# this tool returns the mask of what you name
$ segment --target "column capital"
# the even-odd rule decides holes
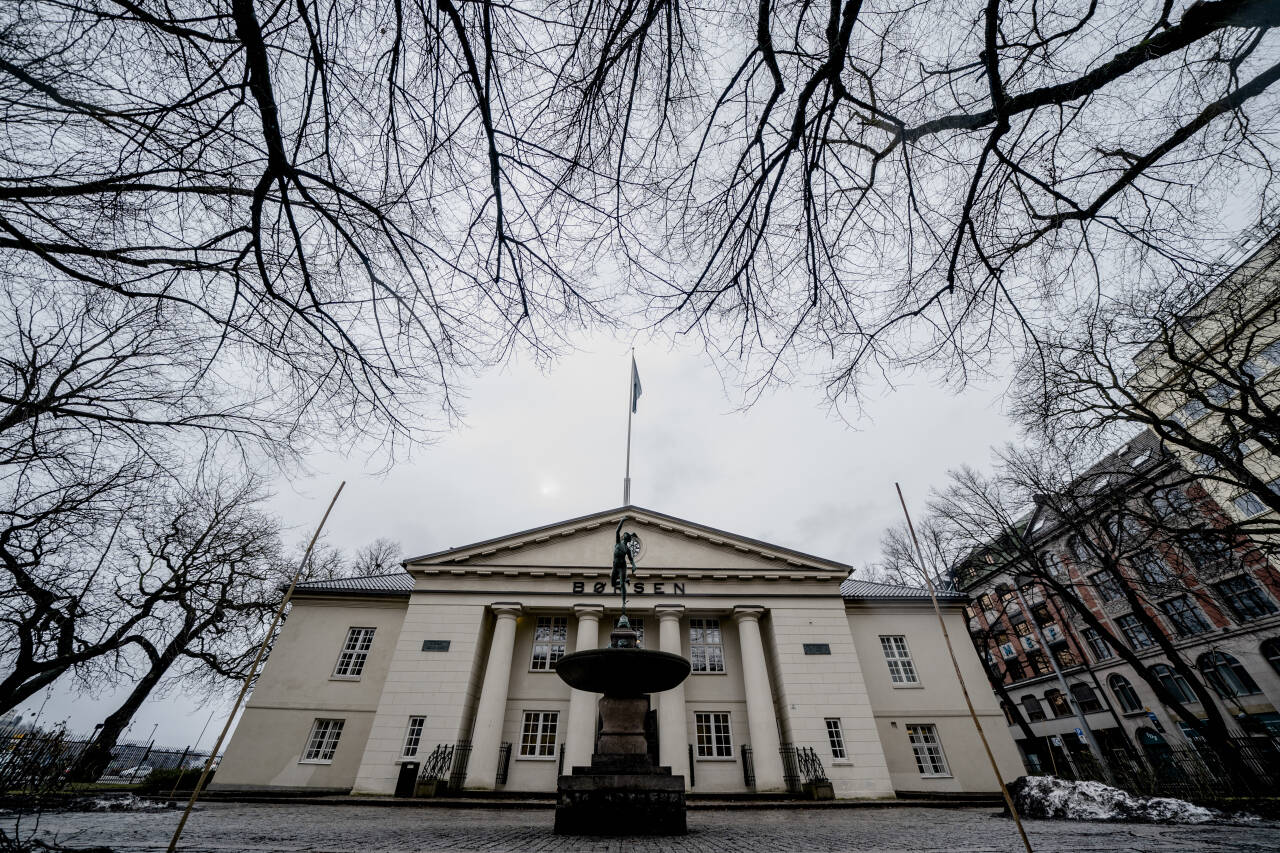
[[[489,606],[498,618],[508,617],[515,618],[519,616],[522,612],[522,604],[515,602],[495,602]]]
[[[683,615],[685,610],[685,606],[680,604],[659,604],[654,607],[655,614],[661,622],[674,620],[678,621]]]
[[[604,608],[603,604],[575,604],[573,608],[575,614],[581,619],[585,618],[598,620],[603,616]]]
[[[740,623],[747,621],[758,622],[760,617],[764,614],[765,610],[764,606],[754,605],[740,605],[733,608],[732,613],[735,622]]]

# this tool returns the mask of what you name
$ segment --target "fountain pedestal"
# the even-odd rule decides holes
[[[555,833],[565,835],[673,835],[686,833],[684,777],[672,775],[670,768],[658,766],[650,756],[644,730],[645,715],[649,709],[648,695],[675,687],[689,675],[690,663],[678,655],[636,648],[636,635],[622,618],[612,634],[610,646],[565,656],[556,665],[560,677],[574,688],[604,694],[598,704],[602,723],[590,765],[573,767],[570,774],[558,777]]]

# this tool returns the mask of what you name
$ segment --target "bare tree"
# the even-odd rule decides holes
[[[399,542],[384,538],[379,538],[357,550],[352,561],[351,570],[354,575],[371,575],[393,573],[399,569],[403,552]]]
[[[259,644],[279,598],[278,586],[288,580],[291,570],[282,562],[279,522],[259,509],[267,495],[253,478],[238,482],[222,479],[149,500],[145,514],[132,520],[126,547],[134,557],[132,572],[138,597],[145,597],[150,589],[164,589],[163,599],[148,610],[134,643],[119,652],[127,672],[129,658],[136,658],[142,667],[124,701],[105,720],[77,762],[74,775],[83,780],[97,779],[109,761],[115,744],[144,701],[171,675],[183,670],[184,680],[203,669],[214,679],[240,677]],[[139,609],[135,601],[124,602],[130,611]]]

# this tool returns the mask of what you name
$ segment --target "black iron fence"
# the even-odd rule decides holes
[[[1101,761],[1090,751],[1073,752],[1067,762],[1058,761],[1053,768],[1041,766],[1032,770],[1032,775],[1045,775],[1051,772],[1063,778],[1108,782],[1135,794],[1146,796],[1167,796],[1194,801],[1210,800],[1226,796],[1274,796],[1280,792],[1280,749],[1268,739],[1236,739],[1230,744],[1234,753],[1224,758],[1206,746],[1165,746],[1141,752],[1118,749],[1103,751],[1111,779],[1109,781]]]
[[[506,785],[508,778],[509,768],[512,749],[512,744],[509,742],[503,742],[500,746],[496,779],[496,785]]]
[[[804,785],[827,780],[823,765],[815,749],[811,747],[797,747],[791,744],[783,744],[780,749],[784,774],[784,783],[789,793],[800,794],[804,792]]]
[[[0,730],[0,791],[13,791],[57,788],[70,780],[72,770],[93,739],[91,735],[76,735],[61,729],[48,730],[8,728]],[[141,783],[157,771],[202,769],[209,756],[209,752],[187,747],[158,746],[154,741],[126,741],[119,742],[112,747],[108,763],[95,781],[103,783]]]
[[[752,752],[751,746],[744,744],[741,747],[741,757],[744,781],[744,785],[750,789],[754,789],[756,784]]]

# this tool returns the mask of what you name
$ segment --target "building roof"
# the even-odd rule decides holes
[[[312,581],[298,583],[294,594],[392,596],[406,596],[413,590],[414,582],[411,575],[406,572],[374,575],[359,577]]]
[[[929,593],[926,588],[903,586],[851,578],[847,578],[841,585],[841,595],[846,600],[929,600]],[[968,597],[963,593],[951,590],[937,590],[937,598],[941,601],[965,601]]]

